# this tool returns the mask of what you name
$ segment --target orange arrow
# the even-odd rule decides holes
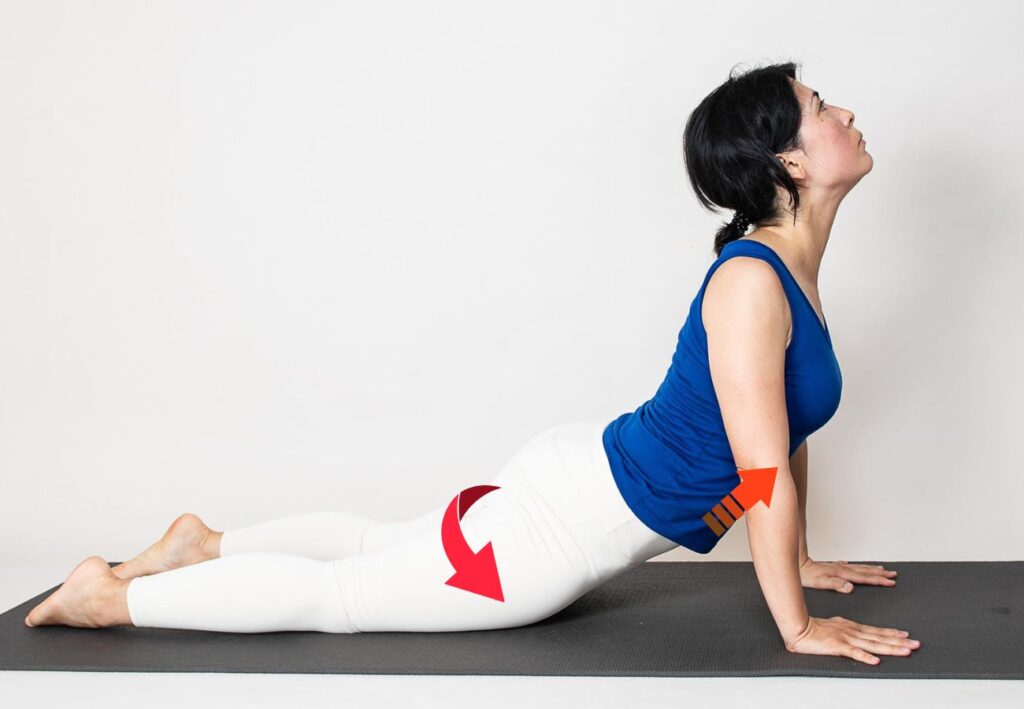
[[[760,500],[769,508],[778,467],[771,468],[738,470],[742,482],[738,485],[707,513],[702,518],[717,536],[721,537],[744,513]]]

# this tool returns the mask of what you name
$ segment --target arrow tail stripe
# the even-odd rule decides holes
[[[702,518],[717,536],[722,536],[726,531],[726,530],[709,511]]]
[[[739,519],[745,511],[735,498],[733,498],[731,494],[727,494],[722,500],[723,505],[725,506],[735,519]]]
[[[735,521],[723,507],[721,504],[717,504],[712,510],[717,517],[724,524],[726,528],[731,528],[731,527]]]

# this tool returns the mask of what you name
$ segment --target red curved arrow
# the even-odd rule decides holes
[[[450,502],[443,517],[441,531],[442,542],[446,555],[456,571],[444,584],[504,602],[504,598],[491,542],[483,546],[479,552],[473,552],[463,534],[459,522],[471,506],[479,499],[499,487],[490,485],[480,485],[465,489]]]

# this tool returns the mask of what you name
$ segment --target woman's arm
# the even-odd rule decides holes
[[[790,459],[790,468],[796,488],[798,497],[800,518],[799,547],[799,566],[802,566],[809,559],[809,555],[806,538],[806,514],[808,457],[807,440],[805,440]]]
[[[706,287],[701,314],[707,334],[710,372],[735,464],[742,469],[776,467],[777,471],[769,507],[760,501],[745,512],[754,568],[772,615],[787,646],[807,629],[810,624],[799,573],[800,510],[796,485],[790,468],[788,419],[785,396],[785,350],[792,318],[783,287],[772,266],[759,258],[735,256],[718,267]]]

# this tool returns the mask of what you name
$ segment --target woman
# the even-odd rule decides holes
[[[903,631],[860,624],[843,618],[810,618],[800,586],[849,592],[852,582],[891,586],[896,572],[873,566],[813,562],[803,535],[808,434],[824,425],[837,408],[842,379],[817,294],[817,272],[839,203],[872,165],[850,111],[829,105],[795,78],[796,65],[788,62],[733,76],[703,100],[688,120],[684,136],[687,170],[701,204],[737,209],[737,217],[716,234],[716,258],[692,304],[667,376],[652,399],[612,421],[577,422],[550,429],[527,442],[490,482],[496,487],[466,509],[457,526],[473,551],[491,544],[500,594],[473,593],[455,583],[451,541],[441,534],[447,503],[409,522],[385,523],[347,512],[313,512],[218,533],[190,513],[177,518],[161,539],[135,558],[112,569],[100,556],[83,560],[60,588],[26,616],[27,625],[62,624],[94,628],[123,624],[236,632],[311,630],[324,632],[453,631],[515,627],[544,619],[629,567],[681,545],[699,553],[709,552],[737,518],[745,514],[756,573],[787,650],[798,653],[843,655],[874,665],[878,654],[908,654],[917,644]],[[776,469],[770,497],[740,510],[739,470]]]

